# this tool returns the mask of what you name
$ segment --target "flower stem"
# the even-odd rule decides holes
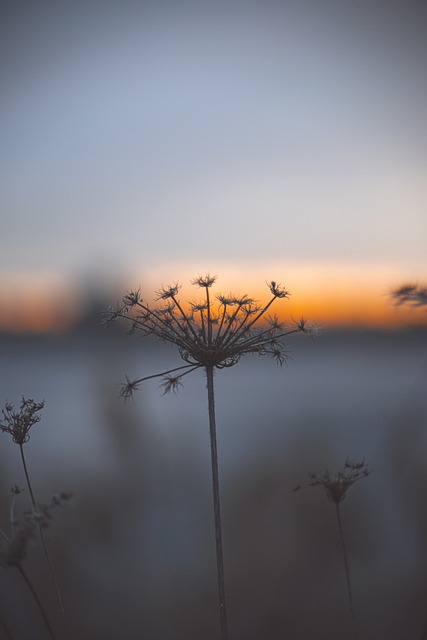
[[[35,511],[37,510],[36,502],[31,483],[24,453],[23,445],[19,443],[21,458],[25,475],[27,484],[31,499],[32,504]]]
[[[426,615],[423,626],[420,638],[420,640],[425,640],[425,639],[427,636],[427,617]]]
[[[64,623],[66,623],[65,614],[65,610],[58,581],[54,567],[50,556],[42,527],[39,526],[39,530],[43,549],[52,577],[57,597]],[[24,453],[23,445],[21,443],[20,446],[21,458],[28,488],[31,498],[31,500],[34,511],[37,511],[37,505],[32,487]]]
[[[353,601],[349,567],[348,556],[346,548],[341,518],[340,507],[339,509],[340,503],[336,502],[335,504],[336,508],[336,514],[342,548],[345,570],[347,586],[348,599],[353,629],[353,639],[357,640],[357,632],[356,619],[353,605]]]
[[[3,629],[5,636],[8,640],[13,640],[12,634],[11,633],[6,623],[0,614],[0,629]]]
[[[28,576],[22,567],[21,564],[17,564],[16,566],[28,588],[31,593],[34,600],[36,604],[48,630],[50,636],[52,640],[56,640],[56,638],[47,616],[47,615],[35,589]]]
[[[218,584],[220,615],[221,640],[227,640],[228,634],[225,591],[224,570],[221,521],[218,464],[215,411],[213,375],[214,377],[213,366],[206,366],[210,435],[212,480],[214,511],[216,551],[217,574]]]

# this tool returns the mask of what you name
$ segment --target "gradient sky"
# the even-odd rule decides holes
[[[349,273],[351,287],[369,281],[371,273],[384,273],[378,292],[407,279],[427,279],[427,195],[427,3],[423,0],[368,1],[318,0],[207,2],[56,1],[25,0],[0,4],[0,58],[2,97],[0,106],[1,190],[1,228],[0,275],[4,291],[19,277],[22,281],[92,277],[114,280],[120,274],[170,274],[168,281],[184,278],[189,273],[237,271],[260,279],[291,277],[286,283],[293,291],[304,275],[324,287]]]

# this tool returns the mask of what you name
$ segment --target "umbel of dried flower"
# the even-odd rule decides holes
[[[29,441],[30,436],[29,432],[32,426],[41,420],[39,413],[44,407],[44,402],[36,402],[32,399],[27,399],[23,397],[20,404],[19,410],[15,410],[14,406],[8,402],[2,410],[3,420],[0,420],[0,430],[4,432],[8,433],[12,436],[13,442],[21,446]]]
[[[337,504],[345,499],[347,491],[354,483],[370,474],[367,464],[364,460],[359,461],[347,459],[341,469],[331,474],[327,468],[321,476],[314,473],[310,474],[310,479],[309,486],[322,486],[326,490],[328,499]]]
[[[205,290],[204,300],[189,303],[189,312],[185,311],[178,297],[181,285],[177,283],[160,289],[157,293],[158,306],[152,307],[141,296],[140,290],[132,291],[125,295],[121,303],[107,312],[105,322],[109,322],[122,317],[130,323],[129,333],[141,332],[145,335],[153,335],[161,340],[176,345],[182,358],[187,364],[161,373],[131,380],[127,378],[121,393],[124,399],[130,398],[143,381],[162,376],[164,392],[177,391],[184,376],[199,368],[220,369],[233,366],[245,355],[271,356],[280,366],[288,359],[283,339],[291,334],[301,332],[315,335],[317,328],[303,319],[288,326],[278,320],[277,316],[266,316],[275,300],[289,298],[289,292],[277,282],[271,281],[268,285],[271,296],[268,302],[262,305],[249,296],[219,295],[213,300],[210,291],[217,277],[208,275],[194,279],[193,284]]]

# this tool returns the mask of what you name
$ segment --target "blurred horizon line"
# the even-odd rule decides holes
[[[427,308],[410,305],[396,305],[391,296],[393,290],[405,284],[416,284],[427,278],[427,273],[418,266],[405,267],[391,264],[314,263],[274,263],[245,265],[222,262],[220,271],[210,271],[211,275],[222,274],[212,288],[212,295],[247,295],[261,303],[272,298],[265,275],[275,279],[291,292],[289,299],[276,301],[270,311],[282,321],[289,323],[303,319],[317,325],[335,328],[384,328],[427,327]],[[180,274],[180,301],[200,301],[203,292],[192,284],[194,278],[209,271],[204,269],[195,270],[192,264],[160,264],[147,268],[116,269],[113,273],[96,268],[83,270],[77,277],[55,271],[0,272],[0,333],[11,334],[34,333],[66,333],[91,322],[112,306],[129,290],[142,289],[143,297],[151,304],[156,304],[156,291],[178,281],[169,274]],[[280,279],[283,273],[287,274],[285,281]]]
[[[388,295],[376,296],[371,292],[363,297],[355,296],[351,291],[346,295],[329,290],[320,292],[307,290],[287,299],[278,299],[271,309],[271,316],[276,315],[281,322],[289,324],[297,322],[302,318],[317,326],[335,329],[345,328],[366,329],[372,328],[383,329],[427,328],[427,308],[410,305],[397,305]],[[24,297],[21,292],[15,296],[0,294],[0,334],[65,334],[84,326],[101,324],[102,314],[117,303],[125,291],[119,292],[112,287],[110,293],[104,288],[98,291],[69,289],[53,290],[49,291],[35,288]],[[181,299],[186,306],[186,301],[200,299],[199,295],[185,296],[185,289]],[[256,298],[258,302],[267,302],[269,298],[266,289],[261,296]]]

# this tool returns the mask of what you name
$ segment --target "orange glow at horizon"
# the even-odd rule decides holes
[[[427,326],[427,308],[416,308],[408,305],[396,306],[391,299],[390,292],[404,282],[419,280],[423,276],[427,281],[427,269],[423,274],[417,267],[402,275],[401,269],[392,265],[368,265],[328,264],[312,265],[292,264],[286,265],[269,264],[257,268],[253,267],[246,269],[228,265],[221,272],[210,270],[211,274],[220,274],[211,290],[213,295],[233,293],[239,296],[245,294],[265,304],[271,297],[267,284],[274,278],[291,292],[289,299],[275,301],[271,308],[271,314],[277,314],[281,321],[288,322],[302,318],[324,327],[359,327],[396,328],[408,326]],[[190,283],[194,278],[205,272],[186,266],[180,270],[182,287],[179,299],[196,301],[203,297],[203,291]],[[176,272],[176,266],[167,265],[146,275],[142,293],[149,291],[153,292],[177,281],[166,275]],[[138,282],[134,281],[132,285],[139,287]],[[153,295],[147,298],[151,301],[155,299]]]
[[[406,305],[398,307],[391,301],[389,291],[410,279],[399,277],[399,270],[367,267],[339,268],[333,265],[324,265],[308,267],[292,266],[285,268],[240,269],[225,267],[221,276],[211,289],[211,296],[233,294],[240,296],[245,294],[264,304],[272,297],[263,277],[274,277],[292,292],[288,300],[276,300],[269,311],[285,322],[298,321],[301,317],[323,328],[356,327],[394,328],[416,326],[427,326],[427,309],[410,307]],[[27,332],[36,333],[64,332],[72,327],[79,319],[84,318],[87,301],[66,279],[50,274],[26,275],[7,280],[3,277],[0,283],[0,331],[18,334]],[[140,282],[133,278],[129,279],[129,288],[141,286],[143,297],[154,303],[156,293],[163,285],[167,286],[176,280],[162,278],[163,272],[176,273],[176,266],[168,271],[164,265],[161,269],[146,274]],[[203,300],[204,290],[191,285],[191,278],[204,272],[184,267],[181,271],[183,285],[179,295],[181,301],[199,301]],[[117,292],[112,289],[110,299],[105,301],[106,307],[117,299]],[[288,274],[286,281],[278,276],[279,272]]]
[[[54,274],[46,273],[36,275],[35,274],[14,274],[7,280],[3,277],[0,282],[0,332],[17,334],[26,333],[59,333],[64,332],[71,328],[81,314],[81,303],[72,288],[66,280]]]

